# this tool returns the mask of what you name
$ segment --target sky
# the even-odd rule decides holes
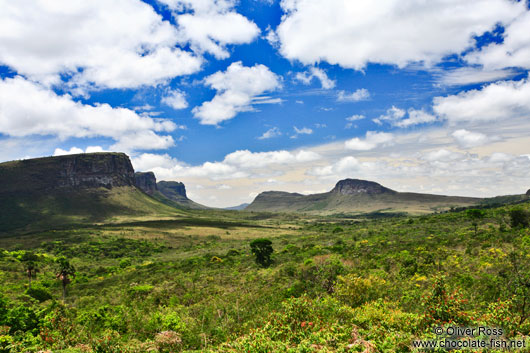
[[[399,191],[482,197],[523,193],[530,188],[530,7],[527,0],[384,0],[376,1],[325,0],[0,0],[0,161],[88,152],[115,151],[128,153],[136,171],[153,171],[158,180],[184,181],[190,198],[207,206],[224,207],[250,202],[262,191],[277,190],[309,194],[329,191],[339,179],[356,178],[375,181]]]

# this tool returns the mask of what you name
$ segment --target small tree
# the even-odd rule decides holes
[[[273,254],[272,242],[267,239],[256,239],[250,243],[251,251],[255,255],[256,259],[255,258],[256,263],[264,267],[270,266],[272,262],[271,257],[272,252]]]
[[[38,263],[40,259],[39,255],[31,251],[26,251],[17,258],[24,266],[24,270],[28,277],[29,285],[29,289],[31,289],[32,278],[36,278],[36,274],[38,271]]]
[[[514,208],[509,212],[511,220],[511,226],[515,228],[516,227],[520,226],[524,227],[528,227],[530,224],[530,213],[527,211],[521,208]]]
[[[528,319],[530,318],[530,266],[527,260],[529,254],[525,252],[512,252],[509,256],[511,267],[511,275],[508,281],[509,288],[512,291],[514,304],[519,315],[519,327]]]
[[[70,277],[72,276],[75,277],[75,269],[69,262],[65,257],[60,257],[56,259],[57,269],[56,278],[60,280],[62,284],[63,290],[63,302],[65,301],[66,293],[66,287],[71,281]]]
[[[477,209],[468,209],[466,213],[469,218],[471,219],[472,223],[473,227],[474,225],[475,236],[477,235],[478,225],[479,220],[483,219],[485,217],[485,213],[483,210]]]

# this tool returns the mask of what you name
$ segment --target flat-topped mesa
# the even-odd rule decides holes
[[[186,189],[184,184],[182,182],[170,181],[161,181],[157,183],[158,190],[165,196],[169,198],[174,200],[183,198],[187,199]]]
[[[331,193],[336,193],[344,195],[369,194],[367,195],[386,194],[394,194],[397,192],[381,185],[375,182],[363,180],[355,179],[345,179],[339,181],[336,185],[331,191]]]
[[[73,188],[75,189],[104,187],[109,189],[114,187],[135,185],[134,170],[128,156],[123,153],[91,153],[39,158],[0,163],[0,193],[26,192]]]
[[[276,196],[303,196],[303,195],[298,193],[294,193],[282,191],[265,191],[258,194],[257,198],[261,196],[263,197]]]
[[[134,174],[135,178],[135,185],[147,194],[152,195],[158,190],[156,178],[153,172],[137,172]]]

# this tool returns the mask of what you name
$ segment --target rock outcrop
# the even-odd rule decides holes
[[[135,176],[135,185],[147,194],[152,195],[158,190],[157,185],[156,178],[153,172],[136,172],[134,176]]]
[[[184,200],[182,199],[188,200],[185,186],[182,182],[168,181],[161,181],[157,183],[158,190],[166,197],[172,200],[177,201]]]
[[[0,163],[0,193],[8,193],[46,191],[73,188],[78,189],[103,187],[108,189],[121,186],[135,186],[134,170],[128,156],[122,153],[90,153],[88,154],[81,154],[31,159]]]
[[[375,182],[363,180],[355,179],[345,179],[339,181],[331,192],[334,193],[338,193],[344,195],[350,195],[365,194],[372,195],[388,193],[396,193],[396,191],[392,190],[381,185]]]
[[[161,181],[157,183],[158,191],[157,193],[163,198],[171,201],[174,207],[181,207],[189,209],[208,209],[208,207],[202,205],[190,200],[187,196],[185,185],[181,182],[171,181]]]

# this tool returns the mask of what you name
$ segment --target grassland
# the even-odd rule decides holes
[[[503,327],[505,338],[527,340],[530,332],[530,229],[513,223],[509,213],[514,209],[530,210],[530,203],[524,202],[517,205],[486,209],[482,219],[472,219],[465,211],[421,216],[399,216],[373,219],[311,216],[205,210],[166,214],[161,218],[124,217],[113,222],[22,233],[10,233],[0,239],[0,280],[2,284],[0,299],[0,352],[263,352],[409,352],[414,340],[435,338],[432,326]],[[273,244],[272,266],[264,268],[255,263],[248,243],[257,238],[269,238]],[[67,286],[66,301],[61,300],[61,281],[57,280],[55,259],[65,256],[75,268],[75,275]],[[32,280],[32,290],[28,289],[28,277],[22,257],[29,250],[39,255],[37,278]]]

